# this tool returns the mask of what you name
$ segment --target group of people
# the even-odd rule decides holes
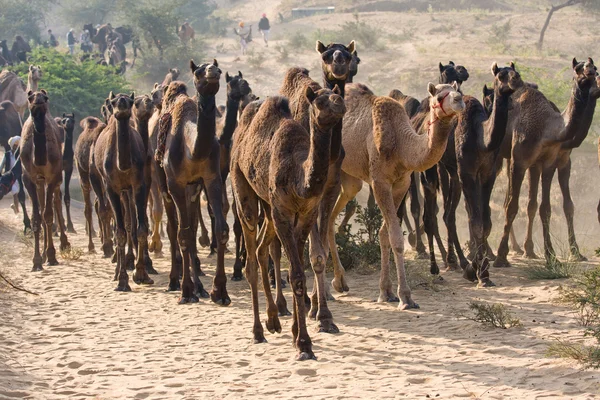
[[[252,40],[252,25],[246,26],[242,20],[238,25],[238,29],[234,29],[235,34],[240,37],[241,54],[244,55],[246,54],[247,46]],[[265,13],[263,13],[259,22],[258,27],[259,31],[263,38],[266,47],[268,47],[268,43],[270,30],[270,22]]]
[[[78,41],[75,36],[74,30],[72,27],[66,35],[66,40],[69,51],[71,55],[74,55],[75,45],[80,42],[81,46],[81,50],[85,53],[91,53],[93,49],[90,32],[88,30],[84,30],[81,34]],[[48,29],[49,40],[48,43],[51,47],[58,47],[59,43],[51,29]]]

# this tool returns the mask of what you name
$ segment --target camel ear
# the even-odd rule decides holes
[[[491,71],[494,76],[496,76],[499,70],[499,68],[497,62],[495,62],[492,64]]]
[[[112,100],[113,98],[114,100],[115,96],[113,92],[112,91],[109,93],[109,97],[108,99]]]
[[[442,72],[444,71],[444,67],[442,63],[440,61],[439,65],[439,69],[441,73]]]
[[[317,40],[316,43],[316,51],[321,54],[326,51],[327,48],[326,47],[321,41]]]
[[[305,93],[305,95],[310,104],[311,103],[316,99],[317,95],[310,86],[307,86]]]
[[[40,92],[41,92],[45,95],[47,96],[47,93],[45,89],[41,89]]]
[[[354,40],[350,42],[350,43],[347,47],[348,50],[350,54],[352,54],[356,51],[356,47],[355,42]]]
[[[39,65],[37,66],[38,70],[42,71],[41,70],[41,66]]]
[[[27,94],[28,96],[28,97],[32,96],[34,92],[31,90],[29,90]]]
[[[455,66],[455,63],[453,61],[449,61],[449,65],[454,66]]]
[[[484,84],[483,91],[483,96],[486,97],[488,92],[487,84]]]
[[[333,89],[333,93],[334,93],[341,96],[341,91],[338,85],[336,84]]]
[[[230,82],[232,78],[230,76],[228,73],[228,70],[225,75],[225,78],[226,82]]]
[[[575,68],[578,63],[578,62],[575,57],[574,57],[572,61],[572,67]]]
[[[66,114],[64,112],[62,115],[62,118],[66,118]]]
[[[31,64],[29,66],[29,71],[32,71],[34,66]]]
[[[238,70],[238,76],[241,78],[243,78],[242,72]]]
[[[457,91],[459,90],[459,86],[457,82],[455,80],[452,84],[452,87],[455,88],[453,89]]]
[[[431,96],[435,96],[436,94],[436,87],[433,83],[429,82],[428,85],[428,91]]]
[[[169,68],[169,72],[172,73],[173,71],[173,69],[171,68]]]
[[[135,95],[133,91],[130,96],[130,99],[133,101],[135,99]]]
[[[155,83],[153,89],[157,89],[158,87],[158,83]]]
[[[198,67],[194,62],[193,60],[190,60],[190,67],[193,74],[198,68]]]
[[[218,67],[218,63],[216,59],[213,59],[213,65],[216,67]]]
[[[509,65],[512,70],[515,71],[516,71],[515,64],[515,63],[511,61],[510,65]]]
[[[588,62],[592,64],[594,64],[594,62],[592,58],[590,57],[588,57]]]

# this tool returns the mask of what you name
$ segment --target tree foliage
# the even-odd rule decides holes
[[[81,29],[83,25],[88,23],[97,24],[102,24],[110,21],[111,18],[115,15],[117,0],[87,0],[83,1],[79,0],[62,0],[60,4],[62,7],[60,11],[62,16],[74,27]]]
[[[90,115],[99,116],[99,108],[111,90],[116,93],[130,91],[129,85],[121,75],[115,74],[115,68],[98,65],[93,61],[80,62],[69,55],[61,53],[53,49],[45,49],[41,47],[33,48],[30,60],[32,64],[41,66],[43,73],[39,86],[47,91],[50,99],[50,110],[53,116],[60,116],[64,112],[75,112],[79,119]],[[26,81],[28,73],[28,64],[19,64],[11,69],[17,73]]]
[[[21,35],[27,40],[33,40],[38,43],[41,41],[40,28],[44,23],[45,19],[45,14],[48,10],[50,5],[53,1],[45,0],[2,0],[0,7],[0,39],[5,39],[11,42],[15,35]]]

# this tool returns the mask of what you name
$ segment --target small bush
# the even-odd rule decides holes
[[[246,53],[247,57],[247,62],[252,68],[256,68],[257,69],[261,68],[266,58],[262,52],[256,52],[252,50],[251,50]]]
[[[555,259],[554,261],[546,265],[529,267],[525,271],[525,273],[530,280],[542,280],[561,279],[568,278],[574,275],[579,268],[576,264],[567,262],[561,262]]]
[[[583,368],[587,368],[600,369],[600,346],[587,346],[558,340],[557,342],[550,345],[547,351],[547,355],[553,357],[565,358],[572,359],[582,364]]]
[[[471,316],[465,314],[465,317],[471,320],[491,327],[504,329],[523,326],[522,325],[519,319],[514,317],[506,308],[503,304],[498,303],[494,304],[489,304],[474,302],[469,303],[469,309],[475,314]]]
[[[65,250],[61,250],[60,253],[62,259],[69,261],[76,261],[80,259],[83,254],[83,250],[79,248],[73,247],[71,246]]]
[[[284,45],[278,44],[275,48],[278,53],[278,61],[282,62],[288,60],[289,56],[288,46]]]

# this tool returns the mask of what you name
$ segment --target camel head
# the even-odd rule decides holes
[[[596,82],[597,68],[594,64],[593,59],[588,57],[587,61],[578,62],[574,57],[572,63],[574,74],[574,78],[579,89],[585,89],[589,90]]]
[[[240,70],[237,75],[230,76],[226,71],[225,79],[227,83],[227,96],[232,99],[236,101],[240,101],[243,97],[248,95],[251,91],[250,87],[247,81],[243,77],[243,76]]]
[[[149,95],[135,96],[133,109],[136,116],[141,119],[149,120],[154,112],[154,103],[152,98]]]
[[[327,80],[341,80],[345,81],[348,77],[350,69],[350,65],[353,59],[352,55],[356,50],[354,40],[347,46],[335,43],[331,43],[326,46],[321,42],[317,40],[316,47],[317,52],[321,54],[323,72]]]
[[[170,75],[171,73],[172,80],[177,80],[180,74],[180,70],[177,68],[170,68],[169,71]]]
[[[494,90],[490,88],[487,87],[487,84],[484,84],[483,91],[483,101],[482,103],[485,110],[488,115],[492,113],[494,94]]]
[[[127,119],[131,117],[132,109],[135,97],[134,92],[130,95],[123,94],[119,94],[115,96],[112,91],[109,96],[110,104],[112,107],[114,117],[119,120],[123,119]]]
[[[69,113],[63,113],[62,116],[61,121],[60,121],[62,126],[65,130],[67,132],[72,132],[74,128],[75,124],[75,114],[73,113],[67,114]]]
[[[260,98],[251,92],[241,98],[239,108],[239,113],[241,116],[241,114],[248,104],[255,101],[260,99]]]
[[[219,80],[222,73],[218,66],[218,62],[215,58],[212,63],[205,63],[200,65],[196,65],[193,60],[190,60],[190,66],[194,81],[194,85],[199,94],[205,96],[215,96],[220,87]]]
[[[49,98],[46,91],[42,89],[39,91],[34,92],[30,90],[28,93],[29,108],[32,114],[39,111],[47,111]]]
[[[359,65],[361,61],[359,57],[358,56],[356,51],[355,50],[352,54],[352,59],[349,66],[349,73],[346,82],[351,83],[353,82],[353,78],[357,75],[358,71],[358,65]]]
[[[107,98],[102,106],[100,111],[105,123],[108,123],[108,121],[113,114],[113,108],[111,102],[109,98]]]
[[[33,81],[37,81],[41,80],[43,73],[40,65],[36,66],[32,65],[29,65],[29,74],[31,77]]]
[[[455,65],[454,61],[449,61],[449,65],[443,65],[440,61],[439,66],[440,73],[439,82],[441,84],[451,84],[457,81],[459,90],[462,83],[468,80],[469,76],[467,69],[463,66],[459,65]]]
[[[334,89],[321,89],[315,92],[310,86],[307,86],[305,94],[311,106],[311,121],[316,121],[316,123],[320,128],[325,130],[329,129],[339,122],[343,117],[346,111],[345,102],[341,95],[341,91],[337,85],[335,85]]]
[[[155,83],[151,93],[152,100],[155,107],[161,107],[163,98],[164,90],[163,86],[161,84]]]
[[[515,90],[511,85],[511,75],[518,74],[513,68],[514,64],[512,66],[499,68],[496,62],[494,62],[491,68],[492,75],[494,76],[494,90],[498,90],[499,95],[512,94]]]
[[[596,78],[596,84],[592,86],[592,88],[590,91],[590,95],[592,98],[598,100],[596,99],[600,98],[600,75],[597,75]]]
[[[450,117],[464,110],[465,106],[462,95],[459,91],[459,86],[457,82],[450,84],[442,84],[434,85],[431,81],[428,85],[428,91],[430,95],[430,108],[435,114],[436,119],[441,119]]]

